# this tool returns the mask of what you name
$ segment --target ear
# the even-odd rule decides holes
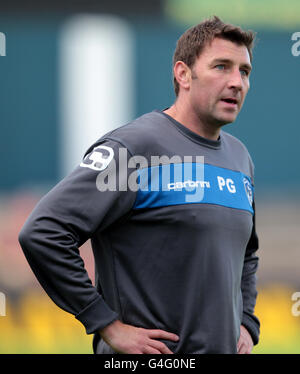
[[[191,77],[191,69],[182,61],[177,61],[174,66],[173,72],[176,79],[180,87],[184,89],[189,89],[190,85]]]

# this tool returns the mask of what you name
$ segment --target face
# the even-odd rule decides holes
[[[230,41],[219,38],[215,38],[210,45],[205,47],[190,71],[190,76],[188,90],[188,96],[192,111],[204,123],[220,126],[234,121],[242,107],[244,100],[249,88],[249,77],[251,69],[250,57],[246,46],[236,44]]]

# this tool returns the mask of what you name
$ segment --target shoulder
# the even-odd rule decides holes
[[[222,130],[221,133],[222,141],[224,145],[224,147],[228,149],[230,151],[231,155],[234,159],[238,160],[243,164],[243,168],[246,172],[248,170],[247,174],[249,174],[253,179],[254,171],[254,164],[251,156],[247,148],[243,142],[234,136]]]
[[[227,143],[236,148],[242,152],[249,153],[244,143],[236,137],[223,130],[221,130],[221,133],[222,141]]]
[[[128,149],[129,153],[133,155],[147,153],[147,149],[151,149],[153,152],[153,147],[158,144],[163,132],[166,128],[165,124],[166,120],[162,114],[157,111],[152,111],[154,112],[147,113],[124,125],[106,134],[99,139],[98,142],[109,141],[113,141]]]
[[[250,154],[247,148],[243,142],[234,136],[222,130],[221,133],[222,141],[225,145],[226,146],[231,146],[229,147],[233,150],[231,151],[237,154],[236,155],[249,157],[251,160],[251,158]]]

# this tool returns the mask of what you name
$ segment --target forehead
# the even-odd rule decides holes
[[[237,44],[228,40],[223,39],[219,38],[214,38],[211,43],[206,45],[200,54],[197,60],[204,62],[208,62],[212,61],[216,59],[225,59],[232,60],[241,64],[250,64],[250,58],[248,50],[246,46]]]

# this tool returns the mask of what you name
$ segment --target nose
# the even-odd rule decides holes
[[[228,82],[228,87],[235,90],[240,91],[243,89],[243,82],[240,70],[239,69],[235,69],[231,72],[230,77],[230,78]]]

